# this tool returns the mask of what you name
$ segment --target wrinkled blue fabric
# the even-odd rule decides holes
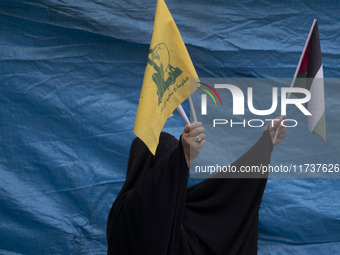
[[[156,1],[105,1],[93,0],[73,1],[39,0],[34,1],[2,0],[0,4],[0,210],[0,254],[106,254],[106,219],[111,205],[124,181],[130,144],[134,137],[133,129],[152,30]],[[167,4],[176,22],[193,62],[200,77],[292,77],[314,17],[318,19],[325,77],[340,77],[339,47],[340,43],[340,4],[336,1],[239,1],[167,0]],[[340,179],[269,179],[260,213],[259,236],[259,254],[338,254],[340,249]],[[339,88],[332,87],[326,94],[328,144],[325,150],[317,138],[307,138],[290,132],[284,144],[273,153],[273,162],[288,163],[302,157],[307,161],[318,156],[321,161],[339,163]],[[178,137],[183,129],[182,119],[176,114],[166,122],[165,130]],[[304,139],[315,139],[316,149],[302,151]],[[250,144],[247,136],[228,137],[228,142]],[[189,112],[187,102],[183,107]],[[191,185],[198,180],[190,180]]]

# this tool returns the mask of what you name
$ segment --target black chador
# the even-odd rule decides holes
[[[187,184],[189,172],[181,143],[172,136],[166,133],[162,133],[155,157],[151,154],[143,142],[137,138],[133,141],[131,147],[126,180],[111,209],[108,219],[107,228],[108,254],[121,255],[226,255],[242,254],[247,255],[257,254],[258,213],[267,178],[237,179],[207,179],[200,183],[188,188]],[[232,164],[238,168],[241,166],[268,165],[273,147],[269,132],[264,132],[262,136],[252,148]]]

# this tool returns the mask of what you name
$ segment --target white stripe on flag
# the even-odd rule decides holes
[[[324,113],[325,109],[324,94],[324,92],[323,69],[322,64],[319,70],[313,80],[311,86],[310,90],[311,94],[311,98],[309,102],[308,101],[308,106],[307,108],[310,112],[313,115],[308,118],[308,125],[311,132],[313,131],[316,125]]]

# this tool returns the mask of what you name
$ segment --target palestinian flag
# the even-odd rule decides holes
[[[317,135],[321,137],[326,144],[325,108],[324,91],[323,71],[320,42],[317,22],[318,21],[314,20],[313,24],[300,60],[300,66],[297,73],[297,79],[293,86],[298,87],[303,87],[307,89],[311,92],[311,98],[307,105],[307,109],[312,115],[308,117],[308,123],[309,129],[312,133]]]

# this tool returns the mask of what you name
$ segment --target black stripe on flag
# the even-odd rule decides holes
[[[307,78],[314,78],[322,65],[321,50],[319,37],[318,24],[316,23],[313,30],[310,40],[309,45],[309,51],[307,69]],[[310,87],[312,82],[310,81],[311,82],[307,82],[307,89],[310,90]]]

